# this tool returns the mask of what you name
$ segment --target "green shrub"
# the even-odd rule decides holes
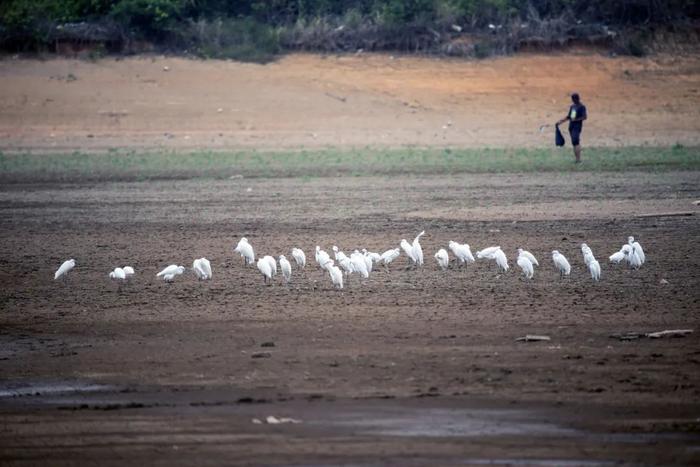
[[[202,20],[189,23],[182,33],[184,42],[190,44],[195,54],[205,58],[226,58],[243,61],[262,63],[270,61],[281,51],[279,35],[278,31],[272,27],[249,18],[237,19],[232,19]]]
[[[112,7],[110,14],[113,19],[138,35],[148,39],[163,39],[180,19],[186,0],[120,0]]]

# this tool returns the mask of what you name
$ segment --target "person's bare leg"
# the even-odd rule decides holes
[[[580,163],[581,161],[581,146],[579,145],[578,145],[574,146],[575,161],[576,163]]]

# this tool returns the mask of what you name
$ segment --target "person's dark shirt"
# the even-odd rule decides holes
[[[571,105],[568,113],[568,117],[570,118],[569,126],[569,130],[581,131],[582,129],[583,121],[572,121],[574,117],[573,116],[575,110],[575,118],[578,119],[582,118],[587,117],[587,113],[585,105],[579,103]]]

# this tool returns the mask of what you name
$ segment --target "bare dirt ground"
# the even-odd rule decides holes
[[[466,175],[443,177],[193,180],[123,183],[25,184],[2,187],[1,295],[2,373],[0,458],[4,464],[65,465],[95,463],[283,465],[442,465],[527,463],[555,465],[615,462],[688,465],[699,461],[697,422],[700,409],[700,337],[623,341],[609,337],[613,333],[697,327],[700,277],[698,216],[641,218],[635,216],[659,208],[693,212],[699,193],[697,172],[658,174]],[[408,269],[405,256],[363,281],[351,276],[344,291],[333,290],[327,277],[313,265],[313,246],[384,250],[423,229],[427,264],[420,270]],[[431,255],[452,238],[471,243],[473,249],[499,243],[512,260],[516,247],[527,246],[542,261],[534,280],[527,283],[514,268],[500,275],[491,261],[440,272]],[[267,287],[254,267],[245,267],[231,249],[240,236],[247,236],[260,254],[284,254],[297,244],[306,251],[311,264],[285,287],[279,278]],[[154,278],[159,268],[174,262],[187,265],[200,255],[212,259],[214,280],[200,283],[189,273],[169,286]],[[604,261],[630,234],[640,239],[647,250],[648,262],[637,272]],[[585,271],[578,247],[586,240],[602,262],[604,280],[594,285]],[[572,277],[561,280],[549,262],[550,251],[557,247],[573,264]],[[138,275],[121,289],[107,279],[109,269],[129,263]],[[66,284],[51,280],[54,268],[69,256],[79,264]],[[303,423],[275,426],[250,422],[270,415],[293,417]],[[551,342],[523,343],[514,339],[525,334],[549,334]],[[561,208],[580,215],[555,215]],[[593,202],[595,214],[583,215]]]
[[[598,146],[700,144],[700,123],[697,106],[700,96],[700,57],[657,56],[643,59],[611,58],[590,54],[552,56],[523,56],[475,61],[447,60],[384,55],[334,56],[292,55],[266,65],[160,57],[105,59],[94,62],[59,59],[46,60],[0,60],[0,149],[87,150],[118,148],[286,148],[340,146],[458,146],[462,147],[547,146],[552,144],[551,130],[539,134],[540,124],[553,123],[566,113],[571,91],[580,92],[590,114],[583,137],[584,144]]]
[[[199,179],[97,183],[76,178],[70,183],[25,180],[0,186],[0,464],[5,465],[485,465],[700,464],[700,334],[700,276],[697,172],[578,174],[431,175],[356,177]],[[475,63],[382,56],[336,57],[293,56],[266,66],[160,58],[107,59],[98,62],[5,60],[0,63],[0,145],[3,150],[100,150],[112,148],[279,148],[368,145],[538,146],[552,143],[536,126],[560,117],[573,81],[589,106],[588,143],[597,144],[698,144],[698,58],[611,59],[589,56],[502,58]],[[333,290],[327,277],[312,264],[314,246],[384,250],[424,229],[425,267],[409,270],[405,256],[363,281],[352,275],[343,291]],[[285,287],[278,276],[273,286],[265,286],[255,267],[245,267],[231,249],[242,235],[249,238],[259,254],[288,254],[293,245],[305,249],[310,264]],[[440,272],[431,255],[451,239],[470,243],[473,250],[498,243],[508,254],[512,269],[501,275],[490,261]],[[155,272],[172,263],[188,265],[202,255],[212,260],[214,280],[198,283],[190,272],[170,285],[156,280]],[[638,272],[606,262],[631,233],[643,243],[649,260]],[[514,263],[515,249],[528,247],[542,262],[531,282],[523,280]],[[610,334],[694,328],[688,337],[621,341]],[[578,246],[585,240],[603,265],[603,282],[593,283],[585,271]],[[551,250],[557,248],[573,262],[572,276],[561,280],[551,265]],[[111,268],[133,265],[138,274],[121,288],[106,278]],[[65,283],[52,281],[55,268],[70,256],[79,264]],[[252,422],[272,415],[302,422],[276,425]],[[548,334],[550,342],[515,342],[525,334]],[[644,217],[638,215],[683,211],[693,215]]]

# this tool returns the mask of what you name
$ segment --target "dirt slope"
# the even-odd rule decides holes
[[[611,58],[572,54],[551,56],[522,56],[475,61],[449,60],[381,55],[337,56],[291,55],[267,65],[160,57],[110,58],[94,62],[59,59],[45,61],[13,59],[0,61],[0,148],[104,149],[113,147],[222,148],[249,147],[279,148],[376,145],[469,146],[542,146],[551,144],[551,131],[537,132],[540,124],[553,122],[565,113],[570,91],[580,91],[591,117],[584,131],[584,145],[699,144],[700,57]]]

